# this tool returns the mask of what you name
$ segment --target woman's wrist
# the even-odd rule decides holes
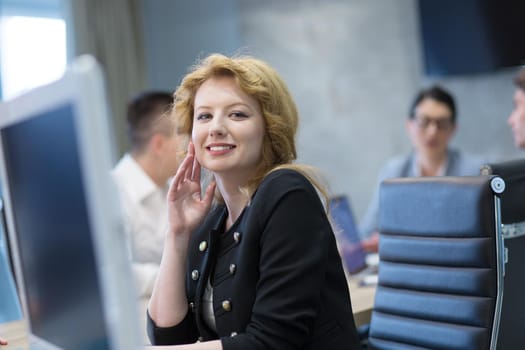
[[[168,250],[176,252],[180,255],[181,254],[185,256],[187,252],[190,238],[189,234],[175,233],[168,231],[165,238],[165,244],[164,248]]]

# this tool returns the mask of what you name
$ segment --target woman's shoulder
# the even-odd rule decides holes
[[[255,219],[254,222],[263,223],[275,214],[277,208],[284,210],[320,213],[324,211],[321,198],[313,184],[309,179],[310,174],[305,174],[298,170],[287,168],[280,168],[269,173],[263,180],[252,197],[248,209],[249,215],[246,216],[246,220],[250,220]]]
[[[294,193],[298,194],[301,193],[300,198],[319,198],[314,186],[307,177],[307,176],[300,171],[288,168],[282,168],[270,172],[262,181],[252,197],[251,204],[259,209],[264,211],[267,210],[271,211],[275,205],[288,195]]]
[[[269,173],[262,181],[258,188],[257,192],[264,192],[270,190],[277,192],[281,192],[282,191],[286,192],[303,188],[304,189],[313,189],[313,186],[306,176],[301,172],[295,169],[287,168],[280,168]]]
[[[284,196],[288,193],[296,191],[300,191],[312,193],[316,193],[315,188],[305,174],[298,170],[290,168],[281,168],[276,170],[275,170],[266,175],[257,188],[252,197],[252,203],[259,201],[268,201],[273,202]]]

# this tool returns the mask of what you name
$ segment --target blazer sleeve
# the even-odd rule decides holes
[[[148,336],[152,345],[175,345],[192,343],[196,341],[199,335],[194,318],[193,313],[188,311],[184,319],[177,325],[170,327],[158,327],[152,319],[147,311],[147,330]]]
[[[333,234],[319,197],[312,185],[301,174],[286,172],[272,178],[260,187],[253,202],[254,210],[258,215],[261,232],[260,241],[260,275],[250,321],[245,332],[234,337],[221,337],[224,350],[243,349],[300,349],[311,334],[311,330],[320,306],[321,290],[324,284],[324,274],[326,266],[329,240]]]

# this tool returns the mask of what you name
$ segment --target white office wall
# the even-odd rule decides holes
[[[511,78],[517,69],[507,69],[492,73],[433,80],[425,77],[423,73],[416,4],[416,0],[281,0],[195,1],[143,0],[145,31],[150,87],[173,89],[197,55],[216,51],[233,54],[238,48],[269,61],[285,78],[297,102],[302,118],[298,139],[299,161],[317,166],[324,172],[334,192],[350,195],[358,219],[362,218],[375,183],[377,173],[386,160],[394,154],[409,152],[410,148],[404,129],[404,123],[410,103],[417,89],[432,82],[439,82],[455,94],[459,109],[459,129],[452,144],[469,152],[490,156],[493,160],[521,156],[523,152],[515,151],[505,119],[510,110],[513,87]]]

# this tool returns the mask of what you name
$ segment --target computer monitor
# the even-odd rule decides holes
[[[0,331],[2,328],[1,324],[20,320],[22,317],[20,304],[13,277],[14,273],[10,259],[10,254],[7,245],[7,239],[3,216],[3,202],[0,197],[0,287]]]
[[[38,88],[4,104],[0,109],[0,166],[9,235],[24,313],[28,321],[31,349],[133,349],[141,347],[139,321],[136,310],[136,299],[116,191],[109,174],[112,163],[113,155],[103,77],[100,67],[91,56],[83,56],[77,59],[60,81]]]
[[[0,249],[4,255],[5,265],[8,270],[10,277],[13,281],[13,284],[16,289],[15,270],[14,272],[13,256],[11,252],[11,246],[9,243],[9,238],[6,220],[4,201],[2,192],[2,183],[0,177]],[[21,308],[19,305],[18,307],[20,310]],[[0,111],[0,117],[2,114]]]

